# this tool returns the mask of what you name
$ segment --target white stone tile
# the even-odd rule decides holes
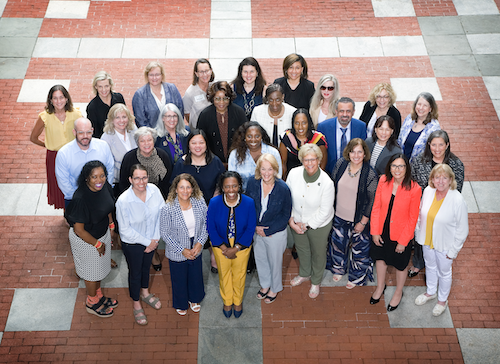
[[[239,1],[222,1],[218,0],[211,2],[211,7],[212,15],[214,11],[221,12],[228,12],[233,11],[242,12],[246,12],[251,13],[251,3],[249,0]]]
[[[90,1],[61,1],[51,0],[48,5],[45,16],[45,18],[75,19],[86,19],[90,5]]]
[[[499,121],[500,119],[500,100],[492,100],[493,104],[497,114]]]
[[[483,80],[487,89],[491,99],[494,100],[500,100],[500,76],[490,76],[486,77],[487,76],[483,77]]]
[[[338,42],[337,37],[313,37],[309,38],[295,38],[296,52],[306,58],[320,58],[318,57],[333,58],[340,57]]]
[[[500,54],[500,34],[468,34],[467,38],[474,54]]]
[[[240,60],[244,58],[252,55],[252,41],[249,37],[248,39],[210,39],[210,51],[209,55],[210,59],[215,58],[239,58]]]
[[[8,0],[0,0],[0,17],[2,16],[6,5]],[[1,337],[0,339],[1,341]]]
[[[210,38],[252,38],[252,27],[251,20],[212,20],[210,26]]]
[[[422,92],[428,92],[432,94],[436,100],[442,100],[442,97],[436,78],[391,78],[391,84],[398,96],[398,101],[414,101],[418,95]]]
[[[47,98],[48,93],[51,87],[57,84],[61,84],[67,89],[69,90],[70,80],[42,79],[24,79],[20,92],[18,96],[17,102],[40,102],[45,103]]]
[[[195,59],[202,58],[208,58],[209,54],[209,48],[210,40],[207,38],[187,38],[183,39],[168,39],[167,42],[166,58],[184,58],[182,59],[191,58]]]
[[[33,52],[33,57],[46,58],[76,58],[80,44],[80,38],[38,38]]]
[[[367,102],[365,101],[355,101],[355,111],[353,117],[354,118],[358,120],[363,110],[364,104]],[[346,96],[349,97],[349,95]],[[342,95],[345,96],[347,95]]]
[[[131,0],[105,0],[107,2],[116,2],[129,1],[133,1]],[[102,2],[103,0],[89,0],[92,1],[98,1]]]
[[[500,341],[500,329],[487,329],[483,328],[479,329],[469,328],[457,328],[456,331],[465,364],[498,364],[500,355],[500,348],[498,344]]]
[[[412,1],[410,0],[372,0],[372,4],[374,11],[375,17],[403,17],[416,16]]]
[[[384,56],[381,42],[379,37],[339,37],[338,40],[340,52],[340,57],[375,57]]]
[[[289,54],[297,52],[296,51],[294,38],[252,38],[253,50],[253,56],[258,59],[267,58],[277,58],[282,59]]]
[[[251,13],[247,11],[214,11],[212,8],[211,16],[211,20],[251,20]]]
[[[467,204],[469,214],[470,213],[478,213],[479,211],[476,200],[474,196],[470,182],[464,180],[464,184],[461,192]]]
[[[382,36],[381,40],[383,51],[385,56],[426,56],[428,55],[424,40],[422,36]]]
[[[18,58],[16,57],[8,58],[0,57],[0,79],[24,79],[25,76],[30,63],[31,57]]]
[[[474,196],[477,202],[478,207],[480,213],[500,213],[500,195],[498,192],[500,188],[500,181],[470,181],[471,185]]]
[[[1,344],[2,339],[3,335],[3,332],[0,332],[0,346]],[[1,17],[1,12],[0,15]]]
[[[123,58],[133,58],[148,59],[165,58],[166,51],[167,45],[167,39],[155,38],[125,38],[123,44],[123,50],[121,56]]]
[[[2,37],[37,37],[43,21],[43,19],[35,18],[0,18],[0,33]]]
[[[79,49],[77,57],[80,58],[120,58],[122,53],[124,38],[82,38]]]
[[[210,62],[212,66],[214,73],[216,77],[215,80],[220,81],[224,80],[227,81],[232,81],[236,76],[239,64],[239,62],[247,56],[235,59],[221,59],[210,57]]]
[[[5,328],[5,331],[59,331],[70,330],[78,289],[76,288],[48,288],[40,289],[28,288],[26,289],[16,289],[13,298]]]
[[[494,0],[453,0],[454,5],[458,15],[477,15],[494,14],[498,14],[499,12]]]
[[[83,117],[87,117],[86,109],[88,104],[88,102],[82,103],[77,102],[73,102],[73,106],[77,108],[81,111]]]
[[[28,216],[35,215],[36,207],[42,188],[42,184],[18,183],[14,184],[0,184],[0,201],[3,201],[0,205],[0,216],[7,216],[11,215],[16,216]],[[46,99],[47,92],[46,91],[45,97]]]
[[[52,206],[48,204],[47,191],[47,185],[44,183],[41,187],[41,191],[36,207],[34,215],[39,216],[64,216],[64,209],[56,209]]]

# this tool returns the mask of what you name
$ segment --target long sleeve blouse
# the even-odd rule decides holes
[[[123,242],[130,244],[140,244],[146,247],[150,245],[152,239],[160,239],[159,221],[160,215],[160,209],[165,204],[160,190],[154,184],[148,183],[146,189],[146,200],[144,201],[137,197],[131,187],[122,193],[116,203],[116,215],[120,230],[120,236]]]
[[[422,191],[428,186],[429,178],[431,172],[434,165],[435,165],[432,160],[427,161],[422,153],[414,159],[411,163],[412,174],[412,178],[421,186]],[[454,156],[450,156],[448,164],[454,173],[457,184],[457,189],[460,193],[462,191],[464,180],[464,165],[458,157]]]
[[[418,219],[421,190],[417,183],[412,181],[410,190],[405,189],[400,185],[397,189],[392,209],[390,224],[390,239],[397,242],[402,245],[407,246],[409,242],[414,236],[415,227]],[[394,182],[393,178],[387,183],[385,174],[380,178],[375,197],[374,205],[372,209],[370,231],[372,235],[381,235],[391,199]]]
[[[324,171],[320,169],[320,175],[317,180],[311,183],[306,182],[304,175],[305,171],[303,165],[292,169],[288,175],[286,183],[290,189],[292,197],[292,216],[295,222],[300,222],[305,223],[314,229],[326,226],[333,219],[334,213],[334,205],[335,188],[333,183],[329,176]]]
[[[183,250],[192,248],[188,229],[186,225],[182,211],[177,196],[172,203],[167,202],[161,209],[160,214],[160,233],[162,238],[165,242],[165,254],[168,259],[178,262],[188,260],[182,254]],[[191,203],[195,219],[195,233],[193,242],[193,246],[197,243],[204,245],[208,237],[206,220],[207,208],[204,199],[198,199],[191,197]]]
[[[278,178],[275,180],[275,184],[268,196],[267,208],[262,217],[262,219],[259,219],[262,209],[261,201],[262,201],[262,180],[250,179],[248,182],[246,194],[254,200],[257,219],[257,226],[269,227],[264,230],[265,235],[269,236],[286,229],[291,213],[292,203],[291,194],[289,189],[285,182]]]
[[[432,241],[434,249],[440,252],[447,251],[447,256],[452,259],[456,258],[464,243],[468,235],[469,230],[468,225],[468,212],[466,203],[460,192],[450,189],[446,195],[442,204],[434,219],[432,230]],[[428,213],[434,199],[437,190],[429,186],[425,188],[421,203],[419,217],[415,233],[416,241],[421,245],[425,244]]]

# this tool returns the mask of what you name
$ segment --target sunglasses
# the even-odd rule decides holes
[[[323,91],[328,89],[328,91],[332,91],[336,88],[334,86],[330,86],[326,87],[327,86],[321,86],[320,89],[323,90]]]

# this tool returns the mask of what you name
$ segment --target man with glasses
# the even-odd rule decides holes
[[[74,124],[73,134],[75,135],[75,139],[62,147],[57,154],[55,165],[55,171],[58,184],[64,195],[66,209],[78,186],[78,178],[84,165],[89,161],[98,160],[102,162],[107,168],[107,181],[112,185],[114,170],[114,160],[110,149],[108,143],[97,138],[92,138],[93,130],[92,125],[89,119],[83,117],[76,120]]]
[[[330,175],[337,161],[342,155],[345,148],[349,141],[355,138],[360,138],[365,140],[367,136],[365,123],[357,119],[353,119],[355,104],[353,100],[347,97],[343,97],[338,100],[336,105],[337,117],[326,120],[318,124],[317,131],[322,133],[326,138],[328,146],[328,160],[326,168],[326,172]]]

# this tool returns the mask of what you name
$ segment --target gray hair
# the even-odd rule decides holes
[[[144,126],[137,129],[134,134],[134,138],[137,145],[139,145],[139,139],[144,136],[149,135],[153,138],[154,143],[156,143],[157,135],[158,137],[156,130],[152,128]]]
[[[353,112],[355,109],[355,103],[351,98],[347,97],[340,97],[342,98],[338,99],[335,105],[335,109],[338,110],[338,104],[341,103],[351,103],[353,106]]]
[[[307,155],[311,154],[315,154],[318,159],[318,160],[320,164],[323,157],[323,154],[320,148],[315,144],[311,143],[307,143],[300,147],[298,155],[298,157],[301,163],[303,163],[303,158]]]
[[[175,104],[171,103],[167,103],[167,104],[163,106],[158,117],[156,126],[156,130],[159,137],[164,137],[167,133],[163,120],[163,116],[168,112],[166,111],[171,111],[176,113],[178,118],[176,128],[176,132],[181,136],[186,136],[189,134],[185,127],[183,118],[181,113],[179,109]]]

